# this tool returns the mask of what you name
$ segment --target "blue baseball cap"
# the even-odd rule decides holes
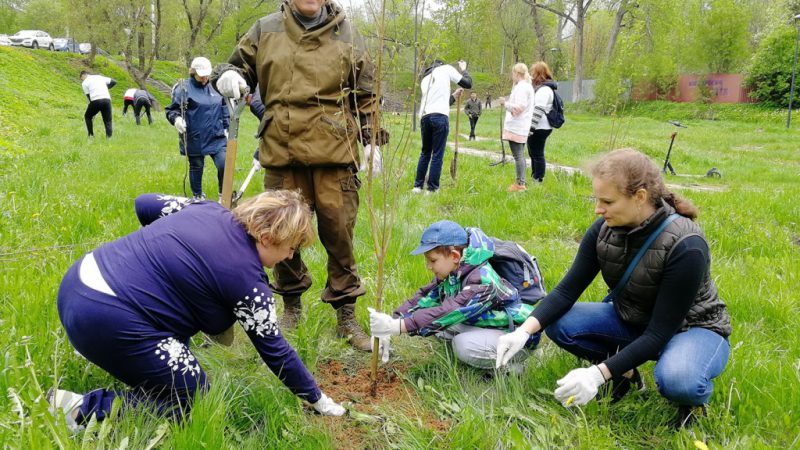
[[[418,247],[411,252],[411,255],[419,255],[440,246],[464,246],[468,244],[468,236],[466,230],[458,224],[452,221],[446,220],[433,223],[423,233]]]

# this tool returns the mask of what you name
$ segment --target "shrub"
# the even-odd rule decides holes
[[[786,26],[777,29],[765,39],[753,58],[745,79],[746,86],[752,88],[751,97],[770,106],[784,107],[788,105],[793,63],[796,34],[794,27]],[[796,80],[796,91],[798,80]]]

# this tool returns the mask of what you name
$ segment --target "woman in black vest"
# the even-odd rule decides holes
[[[710,275],[710,259],[708,243],[696,223],[697,207],[667,190],[658,167],[639,151],[624,149],[605,154],[591,168],[593,192],[596,199],[595,213],[601,216],[584,235],[570,271],[517,331],[498,338],[497,367],[503,366],[524,344],[530,335],[543,329],[556,344],[573,354],[594,364],[590,367],[574,369],[558,381],[555,397],[566,406],[584,404],[595,398],[601,386],[611,380],[608,390],[614,402],[619,400],[632,388],[642,390],[645,384],[636,368],[648,360],[656,360],[654,376],[660,395],[680,405],[676,426],[684,426],[705,410],[704,406],[713,391],[713,379],[721,373],[727,362],[730,350],[728,340],[731,330],[729,315]],[[646,250],[627,281],[603,302],[575,302],[600,271],[610,290],[617,286],[634,258],[643,246]],[[644,243],[651,235],[656,236],[648,247]],[[666,221],[662,232],[656,230]]]

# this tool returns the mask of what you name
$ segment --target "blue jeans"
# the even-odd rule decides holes
[[[425,182],[425,178],[430,163],[430,173],[428,174],[427,189],[431,191],[439,190],[439,186],[443,157],[446,143],[449,131],[449,117],[442,114],[433,113],[424,116],[421,120],[421,128],[422,148],[417,167],[414,188],[422,188]]]
[[[197,196],[203,194],[202,185],[202,181],[205,155],[189,155],[189,178],[192,195]],[[226,150],[223,150],[216,153],[208,155],[212,158],[217,170],[218,186],[218,193],[221,194],[223,181],[226,154]]]
[[[730,348],[727,339],[712,331],[701,328],[691,328],[686,331],[677,333],[670,339],[659,355],[655,366],[654,375],[659,393],[667,399],[682,405],[701,405],[706,403],[713,390],[713,379],[723,371],[729,358]],[[595,363],[603,361],[641,336],[641,332],[623,322],[610,303],[576,303],[566,314],[545,330],[548,337],[560,347],[577,356]]]

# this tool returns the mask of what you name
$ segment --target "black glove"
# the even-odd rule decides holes
[[[375,145],[379,146],[383,146],[389,143],[390,133],[381,127],[378,132],[375,136]],[[361,130],[361,136],[362,144],[366,146],[367,145],[372,143],[372,129],[369,127],[363,127]]]

